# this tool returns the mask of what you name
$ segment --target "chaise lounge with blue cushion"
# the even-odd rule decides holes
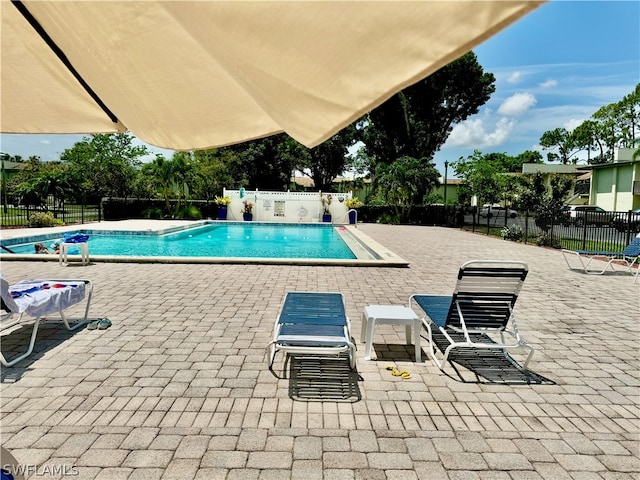
[[[287,292],[280,313],[275,323],[272,341],[269,344],[269,369],[272,369],[274,360],[278,350],[289,354],[308,355],[339,358],[347,353],[351,369],[355,368],[355,345],[352,340],[350,322],[346,314],[343,296],[339,293],[295,292]]]
[[[23,317],[26,313],[34,323],[29,345],[25,352],[8,361],[0,351],[0,363],[7,367],[14,365],[31,354],[34,347],[40,322],[46,316],[53,313],[58,313],[67,329],[72,331],[79,328],[87,322],[93,288],[91,280],[65,280],[51,279],[25,280],[11,286],[4,276],[0,272],[0,293],[2,312],[0,319],[0,333],[28,320]],[[86,301],[83,318],[71,324],[64,313],[65,310],[83,301]]]
[[[454,349],[493,349],[502,350],[505,354],[508,349],[528,349],[529,353],[523,366],[526,368],[535,350],[520,337],[513,310],[524,281],[528,273],[528,267],[524,262],[510,261],[475,260],[467,262],[460,267],[456,285],[452,295],[413,294],[409,300],[409,308],[418,307],[423,314],[423,324],[427,330],[429,339],[429,354],[440,369],[444,370],[445,365]],[[438,358],[435,337],[436,331],[444,342],[443,359]],[[497,340],[492,339],[489,335],[493,335]]]
[[[637,281],[640,270],[640,235],[632,240],[622,251],[575,250],[563,249],[562,254],[569,268],[582,270],[588,274],[603,274],[609,269],[615,272],[613,264],[617,261],[623,263],[627,270],[633,274],[632,268],[635,262],[639,265],[636,269],[634,284]],[[596,259],[605,260],[604,267],[600,270],[593,270],[589,269],[590,263]],[[579,263],[579,267],[573,266],[568,259],[573,256],[576,257]]]

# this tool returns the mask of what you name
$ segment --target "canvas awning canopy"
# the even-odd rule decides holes
[[[177,150],[193,150],[242,142],[284,131],[308,147],[315,146],[403,88],[431,74],[544,2],[536,1],[314,1],[30,1],[12,2],[1,0],[1,133],[108,133],[128,130],[149,144]]]

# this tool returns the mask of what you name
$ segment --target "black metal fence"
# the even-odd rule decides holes
[[[363,206],[358,211],[358,221],[370,223],[397,223],[432,226],[444,226],[461,228],[464,223],[464,215],[467,210],[464,206],[458,205],[419,205],[413,206],[403,212],[394,206],[386,205],[382,206]]]
[[[46,226],[77,224],[99,221],[102,221],[102,213],[100,203],[62,201],[49,197],[45,202],[38,205],[27,205],[8,202],[0,207],[0,226],[4,228],[13,227]],[[53,219],[53,225],[49,224]]]
[[[363,206],[358,213],[358,222],[399,223],[432,226],[441,226],[464,229],[526,243],[570,249],[621,251],[640,230],[640,217],[631,211],[613,212],[591,212],[573,217],[567,215],[552,221],[543,222],[527,212],[523,214],[502,210],[495,214],[476,208],[458,205],[418,205],[402,212],[393,206]],[[38,206],[12,204],[4,205],[0,210],[1,227],[46,226],[36,224],[45,215],[58,224],[79,224],[98,221],[140,218],[166,218],[166,203],[161,201],[142,199],[103,199],[102,203],[58,201],[50,197],[46,203]],[[218,206],[207,200],[191,200],[180,208],[172,201],[169,210],[180,213],[177,218],[216,218]]]
[[[563,215],[553,220],[544,222],[527,212],[523,213],[502,210],[495,214],[477,208],[457,205],[432,205],[428,206],[414,206],[402,217],[394,206],[366,206],[361,208],[358,214],[359,221],[370,222],[444,226],[464,229],[525,243],[569,249],[621,251],[640,230],[640,219],[632,211],[616,212],[591,212],[573,217]]]
[[[634,213],[630,211],[618,212],[589,212],[588,216],[572,217],[568,215],[562,218],[544,222],[527,212],[523,215],[510,216],[502,213],[495,216],[481,216],[479,210],[475,209],[465,214],[463,227],[470,230],[497,236],[510,240],[515,240],[527,243],[553,247],[577,250],[592,250],[621,251],[640,230],[640,223]]]

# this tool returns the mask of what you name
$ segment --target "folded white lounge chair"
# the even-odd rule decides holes
[[[506,350],[516,348],[531,349],[524,364],[525,369],[535,350],[520,337],[513,312],[514,305],[529,269],[525,263],[513,261],[493,261],[475,260],[463,264],[459,270],[457,283],[452,296],[414,294],[409,298],[409,306],[413,307],[414,302],[424,313],[423,324],[429,333],[429,353],[439,368],[443,369],[453,349],[461,348]],[[442,335],[448,344],[441,360],[436,357],[436,347],[433,336],[434,330],[438,330]],[[497,333],[500,341],[495,341],[486,335]]]
[[[13,365],[32,354],[36,339],[38,327],[43,317],[52,313],[59,314],[67,330],[76,330],[87,322],[88,314],[93,287],[89,280],[67,280],[49,279],[25,280],[11,286],[2,274],[0,275],[0,291],[2,303],[2,315],[0,319],[0,333],[22,322],[29,321],[23,317],[27,314],[34,323],[29,345],[27,351],[8,361],[0,351],[0,363],[8,367]],[[83,318],[71,324],[65,315],[64,310],[87,299]]]
[[[281,350],[291,354],[328,356],[338,356],[344,353],[348,353],[350,368],[355,368],[355,345],[352,341],[350,323],[346,313],[342,293],[288,292],[274,327],[273,339],[269,345],[269,368],[272,369],[276,353]]]

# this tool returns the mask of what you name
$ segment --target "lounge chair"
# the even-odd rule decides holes
[[[348,354],[349,364],[352,370],[355,366],[355,345],[352,341],[350,322],[346,314],[342,293],[287,292],[286,296],[274,328],[273,339],[269,344],[269,369],[272,369],[276,353],[281,350],[289,354],[328,356],[337,357],[344,353]]]
[[[0,274],[0,291],[3,311],[0,317],[0,331],[4,331],[24,321],[24,314],[35,319],[29,345],[27,351],[8,361],[0,351],[0,363],[8,368],[27,357],[32,353],[35,343],[39,324],[43,317],[52,313],[58,313],[67,329],[72,331],[77,329],[86,323],[93,289],[92,283],[88,280],[60,280],[54,279],[26,280],[10,286],[4,276]],[[87,299],[83,318],[71,324],[65,315],[64,310]]]
[[[506,349],[525,348],[530,350],[523,367],[526,368],[535,350],[520,337],[514,316],[513,309],[519,293],[529,269],[525,263],[513,261],[490,261],[476,260],[467,262],[460,267],[458,278],[453,294],[444,296],[436,295],[414,294],[409,298],[409,307],[413,308],[415,303],[424,314],[423,324],[427,330],[429,339],[429,353],[438,367],[443,370],[452,350],[460,348],[475,349],[499,349],[506,353]],[[436,329],[447,343],[442,360],[437,358],[434,337]],[[499,341],[495,341],[487,334],[499,334]],[[505,334],[512,338],[505,338]]]
[[[640,270],[640,236],[636,236],[623,251],[574,250],[563,249],[562,254],[569,268],[581,270],[588,274],[604,274],[609,269],[614,270],[613,264],[617,261],[622,262],[628,271],[633,275],[632,268],[635,262],[639,265],[636,271],[634,283],[637,281]],[[606,262],[601,270],[590,270],[589,266],[594,259],[602,259]],[[573,266],[568,259],[572,256],[574,256],[578,259],[579,267]]]

